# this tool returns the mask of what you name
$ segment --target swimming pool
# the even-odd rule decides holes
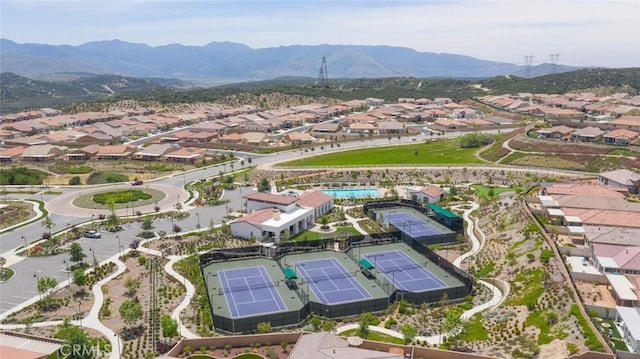
[[[376,189],[323,189],[321,191],[335,198],[376,198],[381,197],[380,192]]]

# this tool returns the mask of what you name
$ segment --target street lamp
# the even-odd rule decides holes
[[[34,277],[36,280],[36,289],[38,293],[40,302],[42,299],[42,295],[38,287],[39,282],[39,278],[38,277],[37,272],[34,272]]]
[[[21,237],[24,242],[25,248],[27,245],[26,239],[24,235],[21,236]]]
[[[201,225],[200,226],[199,214],[200,213],[196,212],[197,220],[197,229],[200,229]]]
[[[70,279],[70,272],[68,264],[69,263],[65,260],[63,260],[63,265],[64,263],[66,267],[66,271],[68,280],[69,289],[70,287],[71,282]]]
[[[81,308],[81,302],[78,302],[78,318],[80,326],[81,330],[82,329],[82,325]]]
[[[119,235],[116,235],[116,238],[118,242],[119,252],[120,256],[122,256],[122,252],[119,250],[122,248],[121,243],[119,237]]]
[[[118,358],[121,358],[120,341],[120,339],[117,333],[118,332],[114,332],[114,337],[115,335],[118,349]]]

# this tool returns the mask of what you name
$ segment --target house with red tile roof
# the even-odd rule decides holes
[[[218,137],[218,133],[203,131],[204,132],[200,132],[192,133],[188,135],[183,137],[184,141],[190,143],[208,143],[212,141],[217,137]]]
[[[549,128],[542,128],[538,130],[539,135],[540,133],[540,138],[546,139],[550,139],[565,140],[569,138],[571,133],[575,131],[575,129],[564,125],[556,126]]]
[[[108,146],[101,146],[99,150],[96,154],[97,159],[102,160],[120,160],[129,158],[137,150],[136,146],[132,145],[110,145]]]
[[[351,123],[348,130],[349,133],[357,134],[364,133],[375,133],[376,131],[376,126],[370,123]]]
[[[446,191],[439,186],[431,185],[427,185],[422,187],[406,187],[406,197],[411,200],[418,203],[423,204],[436,203],[440,201],[446,197]]]
[[[631,143],[636,143],[640,135],[640,133],[633,131],[625,129],[617,129],[608,132],[602,136],[604,143],[608,144],[619,145],[627,146],[633,144]]]
[[[346,125],[348,125],[356,123],[374,123],[378,121],[378,118],[371,114],[362,113],[358,114],[353,114],[345,116],[345,117],[341,122]]]
[[[316,225],[315,220],[333,209],[333,197],[319,191],[308,191],[289,195],[258,192],[243,196],[246,201],[246,207],[248,214],[231,222],[231,230],[234,237],[249,239],[253,238],[259,241],[268,241],[272,240],[277,244],[284,238],[290,238]]]
[[[20,160],[24,161],[37,162],[45,162],[52,161],[64,155],[67,151],[67,147],[51,145],[47,144],[31,146],[25,149],[20,156]]]
[[[158,161],[162,159],[165,154],[177,148],[172,144],[163,143],[161,144],[152,144],[137,151],[133,154],[133,158],[137,160],[152,161]]]
[[[611,129],[625,129],[640,132],[640,116],[622,116],[618,118],[607,123],[607,127]]]
[[[206,153],[206,148],[190,147],[183,147],[174,150],[167,153],[162,156],[163,160],[167,161],[189,163],[195,163],[201,160],[205,157]]]
[[[432,129],[439,131],[448,131],[466,129],[470,127],[467,123],[460,121],[452,119],[444,118],[439,118],[433,122]]]
[[[605,132],[598,128],[591,126],[581,128],[571,132],[571,140],[579,142],[597,142],[601,139]]]
[[[0,162],[6,163],[9,162],[17,162],[24,151],[27,147],[25,146],[15,146],[17,147],[7,148],[0,150]]]
[[[218,141],[222,143],[241,143],[244,141],[243,134],[239,133],[230,133],[225,135],[218,138]]]
[[[405,128],[403,123],[402,122],[394,121],[384,121],[378,123],[378,133],[381,134],[396,135],[405,133]]]
[[[341,124],[337,123],[332,123],[324,122],[318,124],[314,126],[311,132],[313,136],[323,136],[334,135],[342,132],[343,128]]]
[[[285,138],[288,142],[293,143],[308,144],[317,141],[317,139],[311,136],[311,134],[307,132],[300,133],[298,132],[290,132],[285,135]]]
[[[574,110],[554,107],[538,106],[532,113],[536,115],[540,115],[548,119],[577,119],[584,118],[585,114],[582,112]]]

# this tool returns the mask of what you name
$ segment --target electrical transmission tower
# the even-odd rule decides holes
[[[327,87],[329,87],[328,75],[327,70],[326,58],[327,57],[323,56],[321,66],[319,72],[319,76],[318,81],[320,86]]]
[[[526,78],[531,78],[531,66],[533,59],[534,56],[532,55],[525,55],[524,57],[526,68]]]
[[[555,74],[557,71],[557,67],[560,56],[559,52],[554,54],[550,54],[549,56],[550,62],[552,66],[551,68],[552,74]]]

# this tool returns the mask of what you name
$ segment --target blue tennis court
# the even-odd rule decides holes
[[[322,304],[333,304],[356,301],[371,298],[371,295],[358,282],[354,277],[357,273],[351,273],[339,262],[334,258],[321,259],[297,262],[294,263],[296,269],[302,276],[305,282],[318,298]]]
[[[412,213],[390,213],[385,216],[387,222],[406,234],[414,238],[426,236],[431,236],[441,234],[443,233],[423,220],[414,216]]]
[[[421,264],[417,262],[402,251],[401,250],[363,254],[363,256],[377,267],[377,270],[385,276],[389,282],[391,282],[395,288],[411,292],[418,292],[449,287],[445,283],[430,272],[423,266],[426,262]]]
[[[238,317],[277,312],[279,312],[287,309],[278,291],[267,272],[265,267],[261,266],[257,266],[230,270],[218,271],[218,275],[222,286],[220,290],[225,296],[232,317]]]

